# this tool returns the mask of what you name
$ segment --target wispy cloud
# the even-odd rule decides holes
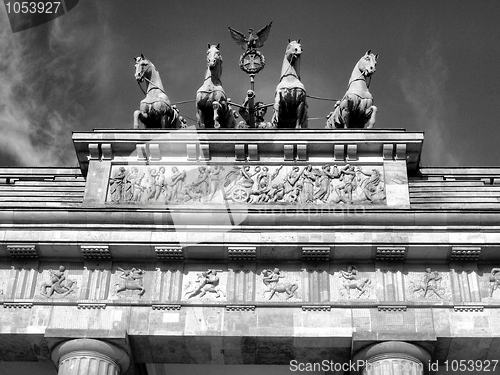
[[[442,56],[439,42],[432,38],[427,49],[420,58],[413,61],[403,58],[399,61],[399,70],[400,74],[399,83],[405,98],[413,110],[416,121],[416,128],[424,130],[426,135],[423,156],[424,164],[431,165],[460,165],[457,156],[447,151],[446,142],[448,128],[451,124],[451,115],[452,109],[455,105],[447,94],[445,86],[449,76],[448,68]]]
[[[81,120],[86,106],[105,79],[102,75],[103,65],[107,65],[106,54],[100,52],[106,47],[106,30],[103,22],[99,21],[99,10],[96,4],[81,4],[78,9],[45,25],[14,34],[11,31],[6,14],[0,10],[0,50],[4,52],[0,64],[0,165],[49,166],[76,165],[76,160],[71,142],[71,131],[82,128]]]

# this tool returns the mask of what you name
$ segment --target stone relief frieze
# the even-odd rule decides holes
[[[383,180],[383,171],[381,166],[373,168],[355,166],[348,164],[341,166],[333,164],[315,165],[309,164],[304,166],[273,166],[267,165],[247,166],[228,165],[178,166],[114,166],[110,175],[107,202],[114,203],[143,204],[183,204],[195,202],[222,204],[228,201],[239,203],[256,204],[268,204],[272,203],[291,204],[345,205],[356,204],[385,204],[385,184]]]
[[[408,277],[410,278],[407,290],[407,299],[440,300],[451,299],[451,287],[449,273],[432,270],[430,267],[426,267],[425,273],[420,272],[417,274],[409,273]]]
[[[43,283],[40,287],[40,294],[48,298],[55,296],[65,297],[75,292],[77,287],[76,284],[76,280],[69,279],[66,275],[66,269],[64,266],[60,266],[56,271],[49,269],[50,277],[50,281]]]
[[[115,294],[118,295],[118,293],[126,291],[138,291],[137,295],[141,296],[145,293],[145,289],[143,285],[143,276],[145,273],[145,271],[139,268],[132,267],[131,269],[125,270],[119,267],[116,269],[121,272],[120,277],[119,275],[120,280],[114,284],[115,290]]]
[[[358,275],[358,271],[355,266],[349,265],[345,271],[340,269],[339,277],[342,281],[342,285],[340,289],[340,294],[348,299],[352,299],[369,298],[371,290],[371,279],[366,277],[362,277]]]
[[[286,294],[286,298],[287,300],[293,297],[299,298],[297,291],[298,287],[297,283],[279,279],[286,279],[283,271],[277,268],[273,269],[264,269],[262,272],[262,280],[264,284],[267,288],[263,293],[264,297],[268,293],[269,293],[268,297],[270,301],[276,293],[280,294],[282,293]]]
[[[500,293],[494,293],[498,290],[500,290],[500,268],[492,268],[489,278],[488,295],[488,297],[493,298],[500,298]]]
[[[185,279],[185,282],[183,288],[182,298],[188,300],[192,299],[215,300],[213,299],[222,300],[226,299],[225,287],[226,281],[226,275],[222,278],[221,276],[222,270],[210,269],[200,272],[189,272]]]
[[[284,269],[276,267],[270,267],[264,268],[260,271],[260,278],[257,274],[257,278],[261,280],[256,283],[256,300],[263,301],[273,301],[277,302],[290,301],[296,301],[301,299],[300,295],[301,291],[300,288],[302,283],[301,280],[301,270],[288,267]]]

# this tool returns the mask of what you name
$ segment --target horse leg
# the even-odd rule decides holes
[[[215,129],[219,129],[221,126],[219,122],[219,109],[221,108],[221,104],[217,101],[215,101],[212,103],[213,111],[213,119],[214,127]]]
[[[135,112],[134,110],[133,118],[134,122],[133,127],[135,129],[139,129],[139,121],[140,119],[142,123],[144,123],[143,118],[145,118],[145,117],[141,112],[140,110],[136,110]]]
[[[370,108],[371,114],[369,119],[367,123],[366,124],[366,128],[368,129],[372,129],[376,121],[376,117],[377,107],[372,105]]]

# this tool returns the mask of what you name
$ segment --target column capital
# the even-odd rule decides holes
[[[417,371],[417,374],[423,374],[428,364],[431,359],[431,355],[424,349],[416,345],[401,341],[388,341],[371,345],[363,349],[354,355],[353,362],[361,361],[365,361],[365,369],[362,374],[369,375],[375,375],[382,374],[386,375],[401,374],[415,374],[411,371]],[[394,367],[399,369],[394,373]]]
[[[59,344],[52,350],[52,359],[58,368],[62,359],[72,355],[73,352],[75,356],[85,353],[94,353],[100,356],[108,357],[112,361],[118,366],[122,373],[126,371],[130,364],[130,357],[124,350],[115,345],[104,341],[93,339],[71,339],[73,340],[66,341]]]

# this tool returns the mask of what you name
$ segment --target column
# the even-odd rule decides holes
[[[355,355],[353,359],[355,363],[364,363],[362,375],[423,375],[426,371],[431,357],[427,351],[415,345],[400,341],[389,341],[372,345],[362,350]]]
[[[112,344],[103,341],[92,339],[73,339],[59,344],[52,350],[52,359],[58,368],[58,375],[119,375],[127,370],[130,364],[130,357],[124,350]]]

